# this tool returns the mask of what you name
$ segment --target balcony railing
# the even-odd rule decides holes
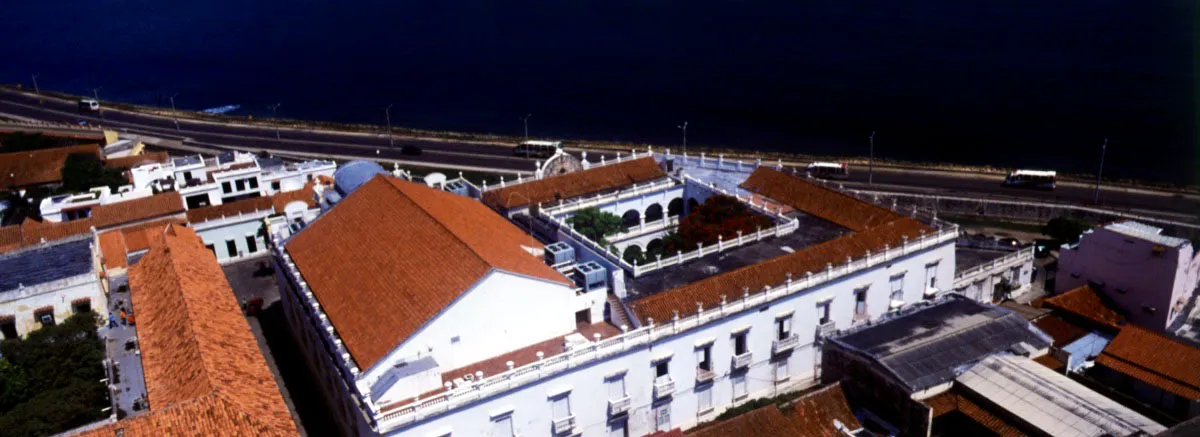
[[[793,350],[799,343],[799,338],[796,334],[792,334],[782,339],[774,340],[772,344],[772,354],[781,354]]]
[[[621,398],[613,400],[609,400],[608,408],[610,416],[615,416],[629,412],[631,405],[631,396],[626,395]]]
[[[818,337],[822,338],[827,337],[833,334],[837,331],[836,326],[836,322],[832,319],[818,325]]]
[[[573,433],[575,426],[575,415],[571,415],[563,418],[554,419],[553,424],[553,433],[556,435],[568,435]]]
[[[697,377],[696,375],[697,384],[700,384],[710,382],[715,378],[715,373],[712,371],[698,368],[697,371]]]
[[[751,363],[752,357],[751,352],[747,351],[745,353],[733,355],[732,360],[732,369],[741,369],[749,367]]]
[[[675,390],[675,382],[670,377],[655,381],[653,391],[653,397],[656,399],[662,399],[671,396]]]

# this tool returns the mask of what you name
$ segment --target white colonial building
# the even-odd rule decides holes
[[[31,331],[60,322],[80,311],[93,311],[104,317],[107,313],[106,292],[100,274],[100,258],[95,235],[90,233],[47,244],[31,246],[0,254],[0,339],[12,339],[26,336]]]
[[[954,280],[956,227],[932,217],[888,210],[772,169],[728,163],[717,177],[702,167],[671,177],[654,159],[633,157],[575,172],[484,189],[482,202],[508,217],[528,216],[530,229],[510,223],[469,198],[375,174],[380,169],[367,169],[316,218],[303,229],[274,226],[272,235],[285,310],[347,433],[366,435],[642,435],[659,430],[690,428],[750,399],[801,389],[817,382],[821,335],[881,318],[949,291]],[[644,249],[678,224],[670,221],[715,194],[730,194],[769,220],[768,226],[672,256],[630,263],[571,229],[565,219],[588,205],[639,219],[617,241]],[[530,230],[553,243],[545,247],[523,233]]]

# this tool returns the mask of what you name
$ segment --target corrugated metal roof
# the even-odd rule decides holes
[[[1189,243],[1187,239],[1161,235],[1162,229],[1152,226],[1133,221],[1124,221],[1105,225],[1105,229],[1125,235],[1141,239],[1166,246],[1177,248]]]
[[[63,243],[30,248],[25,250],[0,255],[0,292],[16,289],[21,286],[28,287],[93,272],[93,255],[91,247],[92,239],[82,238]]]

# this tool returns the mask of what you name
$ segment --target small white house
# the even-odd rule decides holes
[[[107,313],[106,294],[100,276],[100,259],[95,237],[91,234],[20,249],[0,255],[0,334],[4,340],[22,337],[41,327],[59,323],[75,313],[90,310],[105,317]]]

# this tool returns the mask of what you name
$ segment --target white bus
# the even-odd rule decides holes
[[[1017,188],[1025,188],[1045,190],[1051,190],[1055,189],[1056,183],[1056,171],[1046,171],[1018,169],[1010,173],[1006,178],[1003,184],[1005,186]]]
[[[811,162],[806,169],[806,174],[810,177],[829,179],[847,179],[849,176],[848,166],[844,163],[828,162]]]
[[[528,140],[520,143],[513,149],[513,155],[528,158],[547,158],[553,156],[561,147],[561,141],[550,141]]]

